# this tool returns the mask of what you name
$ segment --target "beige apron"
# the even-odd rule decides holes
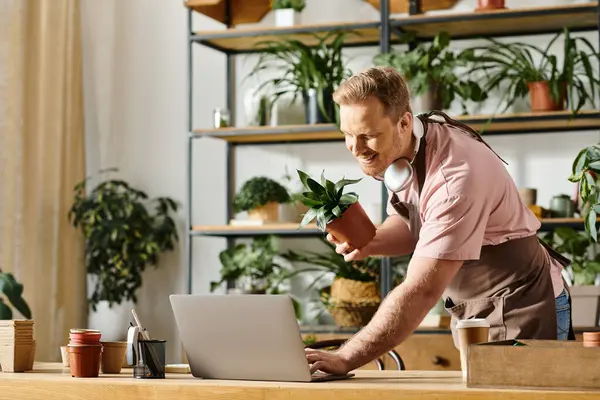
[[[480,259],[465,262],[444,292],[445,307],[452,317],[451,328],[456,346],[457,339],[455,326],[457,319],[484,318],[490,323],[490,341],[513,339],[557,339],[557,314],[549,264],[543,252],[543,246],[564,266],[570,264],[568,260],[538,239],[537,235],[514,240],[497,245],[482,246]],[[417,117],[423,121],[424,132],[414,166],[418,181],[418,191],[420,195],[426,176],[425,153],[427,128],[430,123],[445,124],[429,117],[433,114],[441,115],[447,124],[457,127],[475,139],[487,144],[477,133],[467,126],[450,118],[443,113],[434,111]],[[395,210],[409,222],[414,236],[418,240],[421,223],[418,206],[402,202],[393,194],[390,201]]]

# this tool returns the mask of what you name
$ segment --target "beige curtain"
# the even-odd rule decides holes
[[[0,0],[0,268],[5,272],[13,272],[17,280],[24,284],[24,296],[32,310],[37,348],[36,361],[56,361],[60,359],[60,346],[68,341],[69,328],[85,326],[87,314],[85,279],[84,244],[82,234],[68,223],[67,215],[73,196],[73,186],[85,176],[85,167],[80,28],[79,0]]]

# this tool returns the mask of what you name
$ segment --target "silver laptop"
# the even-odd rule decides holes
[[[318,372],[311,375],[309,365],[306,359],[304,347],[291,298],[285,295],[198,295],[172,294],[169,298],[192,375],[199,378],[211,379],[278,381],[309,382],[327,381],[350,378],[355,374],[334,375]]]

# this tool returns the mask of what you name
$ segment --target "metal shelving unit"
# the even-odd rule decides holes
[[[232,246],[236,239],[271,234],[286,237],[317,237],[323,234],[312,225],[299,230],[296,224],[281,224],[256,227],[236,226],[192,226],[192,189],[193,185],[192,162],[192,147],[195,140],[207,137],[223,139],[226,143],[227,207],[226,222],[233,217],[231,202],[234,193],[235,181],[233,174],[234,153],[237,145],[263,145],[287,143],[310,143],[343,141],[342,137],[335,125],[296,125],[292,126],[203,129],[192,126],[193,95],[192,90],[193,63],[192,54],[194,45],[202,45],[223,53],[227,58],[226,79],[227,93],[226,104],[231,113],[231,125],[235,126],[234,56],[238,54],[257,53],[262,49],[255,44],[263,40],[292,36],[296,39],[308,44],[315,40],[308,34],[336,30],[359,32],[359,36],[353,36],[345,43],[345,47],[368,47],[379,46],[381,52],[389,52],[392,44],[397,43],[401,34],[406,31],[415,31],[419,41],[430,41],[438,31],[444,30],[450,33],[452,40],[469,39],[484,36],[498,37],[555,33],[567,25],[573,32],[598,31],[600,14],[598,2],[544,7],[517,8],[483,12],[421,14],[420,9],[420,0],[409,0],[409,16],[390,19],[389,0],[379,0],[380,19],[376,21],[311,25],[287,28],[267,27],[238,29],[232,28],[231,0],[223,0],[225,8],[222,21],[228,29],[215,31],[193,32],[192,27],[192,16],[194,9],[188,7],[188,104],[189,108],[187,170],[188,202],[186,250],[188,271],[188,292],[192,293],[193,263],[192,240],[198,236],[227,238],[227,246]],[[573,117],[568,111],[564,112],[495,115],[489,125],[490,116],[470,116],[459,119],[477,129],[483,129],[483,135],[525,134],[587,130],[600,128],[600,111],[581,112]],[[578,219],[542,219],[542,231],[548,231],[559,226],[567,226],[583,230],[583,221]],[[382,297],[390,291],[390,260],[383,258],[382,263]],[[387,203],[387,192],[382,184],[382,204]],[[383,218],[387,216],[383,207]]]

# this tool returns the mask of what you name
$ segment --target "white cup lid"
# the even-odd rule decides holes
[[[476,318],[472,319],[467,319],[459,320],[457,323],[456,328],[463,328],[484,327],[490,327],[489,323],[483,318]]]

